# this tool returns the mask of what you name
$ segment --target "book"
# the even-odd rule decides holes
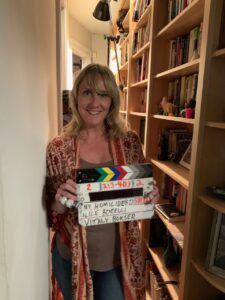
[[[200,48],[198,49],[199,38],[200,39],[201,39],[200,34],[200,25],[199,25],[195,27],[190,31],[189,50],[188,53],[188,61],[193,61],[191,60],[195,59],[199,57],[198,51],[200,54]]]
[[[219,42],[218,48],[221,49],[221,48],[225,48],[225,29],[224,31],[225,25],[225,0],[223,0],[223,5],[221,19],[220,31]]]
[[[139,15],[140,0],[136,0],[135,4],[132,18],[133,22],[137,22],[138,21],[140,16]]]
[[[156,204],[155,207],[155,211],[158,212],[162,215],[170,222],[175,222],[182,221],[185,219],[185,215],[179,210],[178,209],[175,204],[171,203],[165,203],[163,204]]]
[[[145,119],[141,119],[140,121],[139,134],[140,140],[142,145],[144,145],[145,137]]]

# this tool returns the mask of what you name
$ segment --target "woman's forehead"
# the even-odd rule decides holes
[[[106,90],[106,87],[103,80],[100,75],[98,76],[93,77],[85,78],[81,81],[80,86],[81,89],[86,88],[90,88],[96,90]]]

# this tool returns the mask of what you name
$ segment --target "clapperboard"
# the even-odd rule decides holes
[[[78,207],[78,213],[79,225],[88,226],[111,223],[124,222],[134,220],[148,219],[152,217],[154,213],[153,206],[149,198],[149,196],[153,188],[153,181],[152,168],[151,164],[140,164],[136,165],[126,165],[103,167],[99,167],[91,169],[81,169],[77,170],[77,176],[76,181],[77,185]]]

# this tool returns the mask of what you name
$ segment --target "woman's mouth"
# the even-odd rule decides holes
[[[87,112],[92,115],[97,115],[101,113],[101,111],[97,110],[99,111],[95,110],[88,110],[87,108]]]

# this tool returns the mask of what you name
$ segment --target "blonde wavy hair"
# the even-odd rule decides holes
[[[126,131],[125,123],[121,117],[119,112],[120,106],[120,96],[118,88],[115,80],[114,75],[111,70],[107,67],[99,64],[88,64],[85,68],[81,70],[76,79],[72,90],[70,96],[70,105],[72,112],[72,119],[64,128],[64,134],[68,136],[75,136],[79,133],[82,128],[84,122],[80,116],[77,109],[78,99],[78,93],[80,85],[83,80],[87,83],[88,87],[95,91],[98,86],[99,79],[100,77],[103,81],[106,89],[112,101],[110,109],[105,121],[106,130],[109,137],[118,137]]]

